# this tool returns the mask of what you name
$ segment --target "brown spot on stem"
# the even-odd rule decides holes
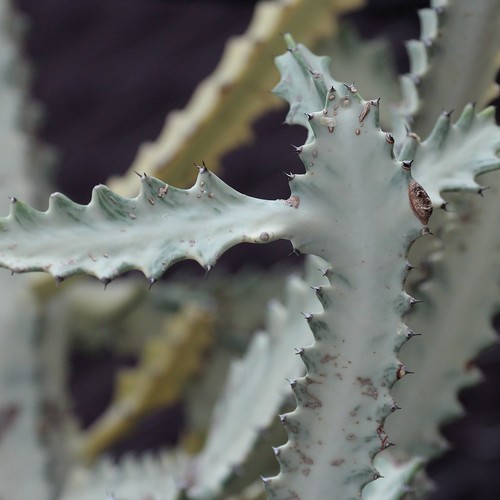
[[[358,382],[364,389],[361,394],[371,397],[376,400],[377,398],[378,400],[378,391],[376,387],[375,387],[371,378],[366,378],[358,377],[357,380]]]
[[[310,457],[305,454],[305,453],[298,449],[296,449],[296,451],[298,454],[302,462],[306,464],[310,465],[314,464],[314,460]]]
[[[330,354],[326,354],[320,359],[320,363],[324,364],[325,363],[330,362],[328,361],[333,360],[337,357],[335,356],[331,356]]]
[[[359,121],[361,124],[370,111],[370,108],[371,104],[369,100],[368,102],[366,102],[360,115],[359,116]]]
[[[286,201],[285,199],[285,203],[289,206],[293,208],[298,208],[300,204],[300,200],[298,196],[296,195],[291,195]]]
[[[428,222],[433,210],[431,201],[429,196],[422,186],[417,182],[415,180],[411,180],[408,190],[409,196],[410,205],[413,211],[422,224],[426,225]]]

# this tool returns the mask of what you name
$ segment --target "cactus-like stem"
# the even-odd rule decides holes
[[[399,159],[411,166],[413,176],[426,190],[434,207],[441,207],[445,203],[440,193],[448,191],[470,191],[481,192],[483,188],[474,181],[476,176],[499,167],[500,129],[495,123],[494,108],[490,107],[476,115],[474,105],[469,103],[464,109],[456,123],[452,125],[451,112],[443,112],[436,122],[429,136],[422,142],[418,135],[409,130],[401,139],[397,145]],[[300,44],[296,44],[288,34],[285,38],[290,52],[278,57],[276,61],[282,75],[282,79],[274,91],[290,102],[290,110],[286,120],[290,123],[308,127],[310,138],[312,133],[307,117],[307,109],[317,109],[326,88],[342,85],[331,77],[328,69],[330,62],[329,58],[316,56]],[[394,137],[389,133],[386,138],[391,143],[395,142]]]
[[[436,123],[432,132],[424,142],[420,143],[420,139],[413,133],[408,133],[403,142],[401,151],[398,158],[404,161],[412,160],[412,174],[416,180],[426,188],[434,207],[440,207],[445,206],[445,201],[440,194],[447,191],[469,191],[479,193],[485,188],[475,181],[475,177],[486,172],[497,169],[500,165],[500,158],[497,153],[500,149],[500,129],[495,122],[495,109],[490,106],[477,115],[473,105],[469,104],[465,108],[455,124],[451,123],[450,113],[443,113]]]
[[[223,251],[240,242],[266,243],[287,235],[287,222],[296,211],[295,199],[273,201],[257,200],[242,195],[230,188],[202,166],[196,184],[189,190],[176,189],[143,174],[141,192],[135,199],[121,198],[102,185],[94,189],[91,202],[87,206],[77,205],[58,193],[51,196],[49,208],[46,212],[38,212],[23,202],[12,197],[11,213],[8,218],[0,220],[0,264],[15,272],[47,271],[59,281],[74,274],[84,273],[96,276],[107,284],[119,274],[132,269],[140,269],[152,283],[174,262],[188,258],[195,259],[209,271]],[[37,241],[36,247],[32,246],[34,237]]]
[[[14,202],[10,217],[1,221],[0,263],[17,271],[44,270],[61,277],[84,271],[108,280],[121,271],[137,267],[154,280],[173,261],[190,257],[209,267],[222,250],[240,241],[264,242],[287,236],[298,251],[319,255],[335,268],[326,272],[331,285],[316,290],[325,312],[317,314],[303,311],[317,341],[301,355],[308,370],[307,376],[292,383],[298,402],[298,410],[283,418],[291,440],[279,451],[282,471],[278,477],[266,481],[272,498],[283,498],[292,490],[300,497],[326,497],[335,484],[339,498],[358,498],[363,486],[375,477],[371,464],[372,456],[385,445],[383,422],[394,406],[388,388],[406,372],[394,354],[406,337],[402,316],[414,301],[402,289],[407,270],[405,256],[410,245],[423,231],[431,210],[424,191],[411,177],[408,166],[393,159],[391,143],[378,127],[378,101],[363,101],[352,85],[327,89],[325,109],[308,115],[314,139],[302,148],[300,156],[307,170],[290,181],[292,193],[287,201],[260,201],[239,195],[203,169],[194,188],[179,191],[144,175],[142,192],[136,200],[121,198],[102,187],[96,190],[88,207],[79,206],[60,196],[55,196],[47,213],[36,212],[20,202]],[[65,242],[55,249],[53,242]],[[91,235],[94,226],[98,236]]]
[[[232,364],[226,385],[216,406],[212,423],[204,448],[189,467],[187,483],[192,484],[188,493],[194,498],[212,498],[221,496],[220,487],[234,469],[241,465],[257,441],[260,431],[269,427],[289,393],[289,386],[286,381],[291,379],[304,370],[300,358],[303,346],[309,342],[309,332],[301,317],[297,315],[297,310],[314,308],[316,301],[308,283],[313,276],[317,279],[320,274],[321,259],[310,259],[305,281],[295,276],[287,281],[284,305],[273,301],[269,307],[265,332],[256,333],[243,359]],[[328,284],[325,277],[322,284]],[[297,355],[292,354],[295,347]]]
[[[491,229],[497,225],[498,213],[498,183],[497,176],[490,175],[488,181],[493,187],[483,198],[453,204],[457,214],[445,214],[449,224],[440,229],[441,240],[430,260],[430,276],[421,286],[417,293],[424,298],[424,303],[408,319],[411,327],[417,330],[425,325],[426,334],[414,339],[402,350],[402,359],[416,367],[415,376],[403,381],[395,387],[395,397],[402,408],[401,412],[388,420],[389,432],[399,446],[393,450],[402,454],[417,453],[429,458],[448,446],[438,428],[442,423],[461,414],[463,410],[457,398],[458,391],[462,388],[477,382],[481,375],[472,363],[477,353],[494,342],[496,338],[491,322],[492,316],[498,307],[498,283],[496,269],[498,265],[498,233]],[[451,344],[454,348],[452,352],[447,349]]]
[[[299,405],[295,411],[282,417],[290,440],[276,452],[282,469],[279,476],[264,480],[270,497],[279,499],[294,498],[359,498],[361,487],[378,476],[371,463],[371,458],[388,444],[383,428],[384,419],[395,408],[388,388],[407,372],[394,355],[406,338],[407,331],[401,317],[414,301],[401,290],[406,273],[406,252],[412,241],[418,237],[422,224],[411,210],[408,193],[413,197],[410,172],[391,158],[391,146],[382,132],[376,129],[377,103],[360,101],[352,86],[343,95],[329,94],[326,110],[311,115],[311,124],[315,139],[304,147],[301,156],[308,171],[305,178],[292,180],[301,196],[314,192],[320,213],[326,214],[318,221],[330,243],[318,248],[311,236],[296,245],[299,250],[322,254],[334,267],[326,273],[332,285],[318,288],[316,292],[324,308],[322,313],[305,313],[316,342],[304,350],[302,356],[307,368],[307,375],[291,383]],[[332,174],[330,201],[338,212],[347,209],[343,217],[332,217],[326,206],[321,208],[320,185],[331,184],[322,178],[325,170]],[[322,169],[322,147],[330,151],[341,164],[343,156],[350,166],[346,169]],[[360,152],[347,159],[341,145],[349,141],[351,134],[360,139]],[[373,226],[375,220],[392,221],[384,226]],[[364,228],[353,234],[351,227]],[[385,192],[382,202],[377,193]]]
[[[423,136],[429,134],[436,120],[439,110],[463,109],[469,102],[476,101],[480,109],[498,93],[498,86],[494,85],[495,77],[500,65],[500,11],[497,0],[484,0],[479,7],[466,0],[433,0],[431,8],[420,10],[421,32],[420,39],[408,42],[407,47],[410,58],[410,73],[402,77],[403,102],[398,112],[410,125],[413,132]]]

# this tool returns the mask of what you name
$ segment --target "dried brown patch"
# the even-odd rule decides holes
[[[408,189],[410,205],[413,211],[422,224],[426,225],[428,222],[433,210],[432,203],[428,194],[420,184],[414,180],[412,180],[409,185]]]

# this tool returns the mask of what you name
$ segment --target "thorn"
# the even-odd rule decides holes
[[[410,270],[415,269],[415,266],[414,266],[408,262],[406,262],[405,266],[407,271],[412,271]]]
[[[268,484],[272,481],[268,478],[266,478],[262,476],[259,476],[261,480],[264,484]]]
[[[409,171],[411,168],[412,164],[414,160],[413,159],[409,161],[403,161],[402,164],[402,168]]]
[[[405,333],[406,338],[410,339],[411,338],[415,336],[421,336],[421,334],[413,331],[412,329],[408,328],[406,334]]]
[[[355,86],[354,87],[354,82],[350,85],[344,83],[344,85],[352,94],[357,93],[357,90]]]
[[[433,235],[434,233],[431,232],[429,228],[430,227],[424,226],[420,231],[421,236]]]
[[[321,73],[318,72],[313,70],[310,68],[308,68],[308,70],[311,75],[314,79],[318,79],[318,80],[322,78],[322,77]]]
[[[450,118],[452,114],[454,111],[454,109],[453,109],[449,111],[443,110],[443,111],[442,115],[447,118]]]
[[[374,100],[370,100],[370,104],[374,106],[378,107],[381,99],[380,97]]]
[[[423,301],[419,299],[415,299],[414,297],[410,297],[408,301],[411,307],[419,303],[423,302]]]
[[[292,144],[291,145],[294,149],[297,154],[300,154],[301,153],[303,149],[302,146],[299,147]]]
[[[211,265],[207,265],[202,267],[205,269],[205,280],[209,279],[208,278],[208,275],[212,268],[212,266]]]
[[[304,352],[304,348],[295,348],[295,354],[301,356],[302,356]]]
[[[287,420],[287,416],[285,415],[278,415],[279,418],[281,423],[285,424]]]
[[[302,313],[304,312],[301,313],[308,322],[312,320],[313,318],[313,314],[311,313]]]
[[[296,385],[297,384],[296,379],[291,379],[285,378],[289,383],[292,389],[293,389]]]
[[[138,177],[142,179],[142,175],[138,172],[135,170],[134,171],[134,172]]]
[[[148,290],[151,290],[152,286],[157,282],[157,279],[152,277],[148,279],[149,283]]]
[[[484,196],[484,191],[488,190],[492,186],[483,186],[485,187],[481,187],[478,189],[478,193],[480,196]]]
[[[336,89],[332,86],[334,85],[330,86],[329,91],[331,93],[337,92],[336,91]]]
[[[388,441],[385,444],[384,449],[387,449],[393,446],[395,446],[395,443]]]
[[[18,200],[16,197],[12,197],[10,196],[8,197],[11,203],[13,204],[17,202]]]
[[[280,448],[278,447],[272,447],[273,452],[276,457],[278,457],[280,454]]]
[[[111,283],[112,280],[109,278],[106,277],[99,280],[104,284],[104,289],[105,291],[109,283]]]
[[[310,288],[317,293],[321,292],[322,288],[321,286],[311,286]]]
[[[393,402],[393,404],[391,406],[391,412],[395,412],[396,411],[401,410],[401,408],[397,403]]]
[[[202,165],[201,166],[194,162],[194,164],[198,169],[200,174],[206,173],[209,170],[206,167],[205,163],[206,162],[202,161]]]
[[[310,113],[305,113],[308,119],[308,121],[311,121],[314,117],[314,115]]]
[[[381,479],[379,478],[383,478],[385,477],[380,474],[381,473],[376,472],[373,477],[374,480]]]
[[[58,286],[63,282],[65,278],[60,276],[55,276],[56,287],[60,287]],[[14,274],[14,272],[11,273]]]
[[[440,207],[443,210],[447,212],[448,211],[447,207],[448,205],[448,201],[447,203],[446,201],[442,203]]]
[[[389,133],[386,133],[385,137],[387,142],[390,144],[394,144],[395,140],[393,135]]]
[[[403,364],[400,364],[397,370],[396,375],[398,380],[402,378],[408,374],[414,374],[414,372],[413,371],[409,371]]]
[[[287,176],[288,180],[293,180],[295,178],[295,174],[292,173],[282,172]]]

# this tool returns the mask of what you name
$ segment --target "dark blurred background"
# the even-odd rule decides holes
[[[15,0],[14,4],[27,15],[30,24],[25,41],[25,52],[34,67],[33,94],[44,106],[44,119],[39,133],[43,141],[55,147],[59,156],[55,177],[57,188],[78,202],[88,203],[92,186],[105,182],[110,175],[125,172],[131,163],[141,142],[156,139],[168,111],[184,107],[198,82],[214,70],[229,36],[244,32],[251,17],[255,1],[191,0]],[[481,356],[479,363],[485,374],[485,383],[462,392],[461,398],[468,412],[467,416],[446,427],[445,433],[452,443],[453,451],[431,464],[428,470],[439,486],[432,500],[494,500],[500,497],[500,350],[497,346]],[[222,177],[242,193],[269,198],[287,197],[288,187],[283,171],[301,171],[301,164],[289,144],[299,144],[305,138],[301,129],[282,125],[286,112],[285,108],[258,119],[255,125],[256,142],[226,155]],[[364,37],[387,36],[393,41],[399,71],[405,71],[408,66],[402,41],[418,35],[418,19],[414,9],[427,6],[425,1],[370,1],[365,9],[348,17]],[[80,418],[86,426],[102,411],[111,396],[113,373],[118,365],[132,361],[111,358],[109,353],[91,359],[82,353],[74,353],[72,388]],[[115,457],[128,450],[152,449],[175,441],[182,410],[181,406],[149,417],[141,427],[112,450]],[[258,245],[230,252],[220,264],[236,270],[242,261],[267,266],[279,259],[291,259],[289,244],[278,243],[271,247]],[[192,158],[199,163],[204,158]]]

